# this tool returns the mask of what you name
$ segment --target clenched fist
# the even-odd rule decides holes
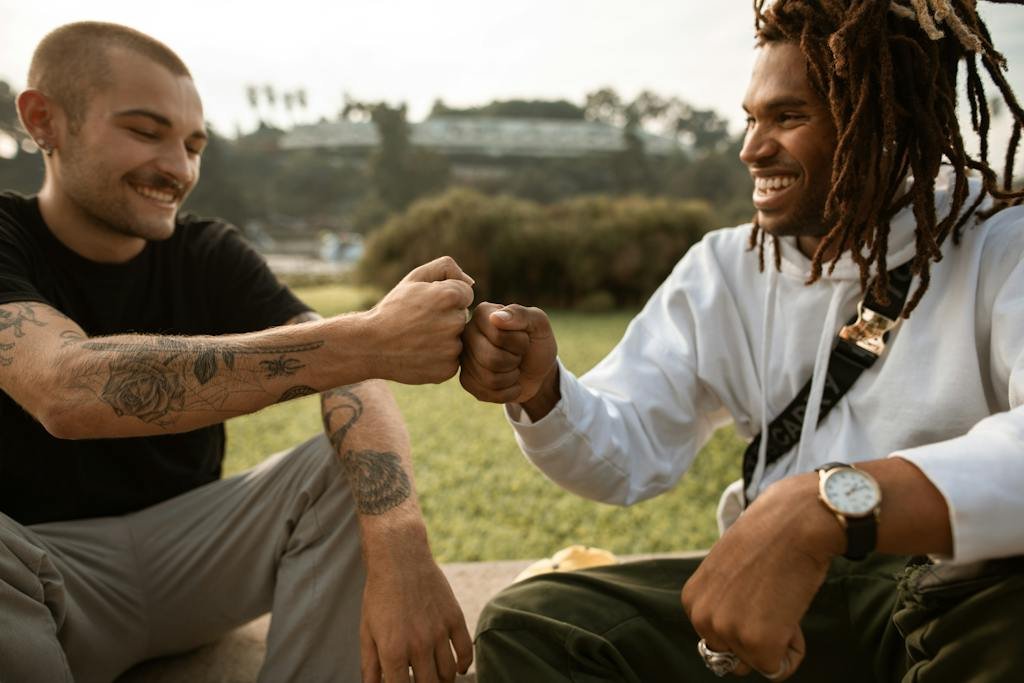
[[[459,380],[467,391],[481,401],[500,403],[514,402],[521,403],[533,420],[544,416],[559,401],[557,354],[557,344],[547,315],[540,309],[514,305],[504,306],[485,302],[478,305],[463,334],[462,369]]]
[[[442,257],[416,268],[403,278],[367,315],[374,341],[377,370],[375,376],[408,384],[439,383],[451,378],[457,372],[462,348],[461,336],[468,317],[468,308],[473,299],[472,281],[451,257]]]

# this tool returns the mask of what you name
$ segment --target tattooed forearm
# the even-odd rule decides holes
[[[395,452],[383,451],[345,449],[345,438],[363,414],[363,402],[354,391],[357,385],[329,390],[323,394],[323,422],[332,446],[341,459],[359,513],[366,515],[379,515],[396,507],[410,497],[412,486],[399,457]]]
[[[354,494],[357,510],[360,514],[371,515],[382,514],[398,506],[410,496],[411,484],[397,454],[390,452],[367,451],[349,451],[343,458],[344,471]]]
[[[236,355],[255,355],[280,354],[280,360],[284,360],[283,354],[316,350],[324,346],[322,341],[296,345],[253,347],[238,345],[211,344],[200,342],[187,342],[183,339],[158,337],[146,343],[86,342],[81,346],[85,349],[135,355],[162,352],[172,354],[168,361],[174,360],[180,355],[190,353],[194,355],[193,374],[201,384],[206,384],[218,371],[218,359],[230,370],[234,369]],[[275,374],[268,374],[268,378],[284,374],[292,374],[305,365],[293,366],[297,359],[289,359],[284,364],[284,370]],[[263,361],[261,365],[268,362],[272,365],[277,361]],[[269,368],[264,367],[264,371],[271,372]]]
[[[323,393],[323,421],[325,430],[336,453],[344,458],[342,448],[344,439],[349,430],[358,420],[361,416],[363,411],[363,402],[347,386],[336,388]]]
[[[304,385],[298,385],[290,388],[282,394],[276,403],[281,403],[302,397],[308,396],[317,393],[317,390],[312,387]]]
[[[276,359],[260,361],[259,365],[265,372],[268,379],[280,376],[292,375],[302,368],[306,367],[301,361],[296,358],[286,358],[283,354]]]
[[[168,426],[164,418],[170,413],[183,410],[185,402],[185,391],[179,372],[152,357],[134,359],[111,363],[109,378],[100,395],[101,399],[113,408],[117,416],[133,416],[143,421]]]
[[[104,342],[93,341],[83,344],[83,348],[100,351],[138,352],[153,351],[169,351],[173,350],[186,351],[197,351],[213,345],[207,342],[186,340],[186,338],[166,337],[151,337],[145,342],[136,343]],[[237,344],[216,344],[216,349],[225,353],[255,355],[262,355],[292,353],[316,350],[324,345],[323,340],[302,344],[290,345],[252,346]]]
[[[307,366],[297,358],[286,355],[319,349],[324,345],[321,341],[299,344],[253,346],[179,337],[148,337],[135,341],[76,340],[68,336],[65,345],[76,344],[92,354],[79,365],[68,386],[92,391],[119,416],[129,416],[167,428],[172,426],[180,413],[188,411],[226,411],[229,415],[248,411],[229,407],[243,394],[266,396],[269,391],[260,380],[292,375]],[[278,400],[285,400],[316,391],[311,387],[300,385],[289,389]],[[238,356],[273,355],[273,359],[239,365]]]

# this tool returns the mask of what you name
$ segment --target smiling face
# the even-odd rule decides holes
[[[812,250],[829,229],[824,223],[824,209],[831,182],[833,154],[836,144],[836,134],[828,109],[812,88],[807,77],[805,59],[798,46],[785,42],[768,42],[760,50],[743,104],[747,117],[747,129],[740,158],[748,168],[754,180],[753,200],[759,226],[768,233],[777,236],[797,236],[804,251]]]
[[[173,235],[176,213],[198,179],[201,153],[206,141],[201,103],[191,78],[176,74],[145,56],[120,48],[109,48],[110,73],[105,85],[90,94],[81,123],[69,127],[60,146],[53,176],[54,189],[63,195],[63,203],[73,215],[73,221],[94,233],[116,239],[125,237],[159,241]]]

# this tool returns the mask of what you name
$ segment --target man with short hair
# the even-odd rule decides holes
[[[1005,682],[1023,680],[1024,658],[1017,635],[1024,601],[1024,495],[1024,207],[1005,207],[1024,195],[1011,187],[1014,137],[1001,184],[986,160],[990,107],[978,73],[983,65],[1010,108],[1018,135],[1024,119],[973,1],[756,1],[759,53],[744,103],[748,124],[741,158],[754,178],[754,224],[710,233],[684,256],[607,358],[579,380],[558,363],[552,326],[540,309],[480,304],[464,335],[462,384],[481,400],[504,402],[523,452],[550,478],[580,495],[626,505],[665,492],[679,480],[714,429],[729,418],[751,443],[744,458],[744,480],[728,489],[719,512],[725,533],[703,559],[668,559],[539,577],[508,588],[482,614],[476,639],[480,681],[701,681],[756,671],[769,680],[830,681]],[[957,71],[965,62],[972,120],[982,140],[980,159],[966,152],[955,114]]]
[[[456,373],[472,280],[448,257],[412,271],[370,311],[322,319],[282,286],[232,225],[178,213],[196,181],[207,136],[199,97],[185,64],[164,44],[124,26],[86,21],[60,27],[44,38],[33,56],[27,90],[17,98],[20,120],[45,156],[45,182],[37,197],[0,193],[0,661],[0,681],[110,681],[140,660],[193,649],[268,611],[273,612],[261,681],[433,681],[451,681],[471,663],[471,644],[461,611],[431,552],[413,487],[408,433],[383,379],[413,384],[443,381]],[[313,393],[321,393],[325,433],[238,476],[220,481],[225,419]]]

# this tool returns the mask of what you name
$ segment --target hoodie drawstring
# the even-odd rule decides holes
[[[803,471],[804,456],[806,452],[809,458],[814,457],[805,446],[810,443],[817,428],[829,361],[836,333],[840,309],[844,299],[843,293],[845,288],[838,281],[835,285],[819,340],[818,348],[816,353],[811,385],[806,409],[802,425],[800,439],[796,447],[796,452],[793,464],[789,471],[798,472]]]
[[[768,369],[778,286],[778,271],[770,266],[766,271],[767,279],[765,293],[763,299],[763,309],[761,339],[761,354],[759,372],[759,377],[761,393],[761,422],[760,433],[766,435],[770,418],[768,410]],[[762,437],[759,447],[757,464],[751,478],[750,488],[746,492],[747,500],[753,500],[759,489],[766,465],[768,439]]]

